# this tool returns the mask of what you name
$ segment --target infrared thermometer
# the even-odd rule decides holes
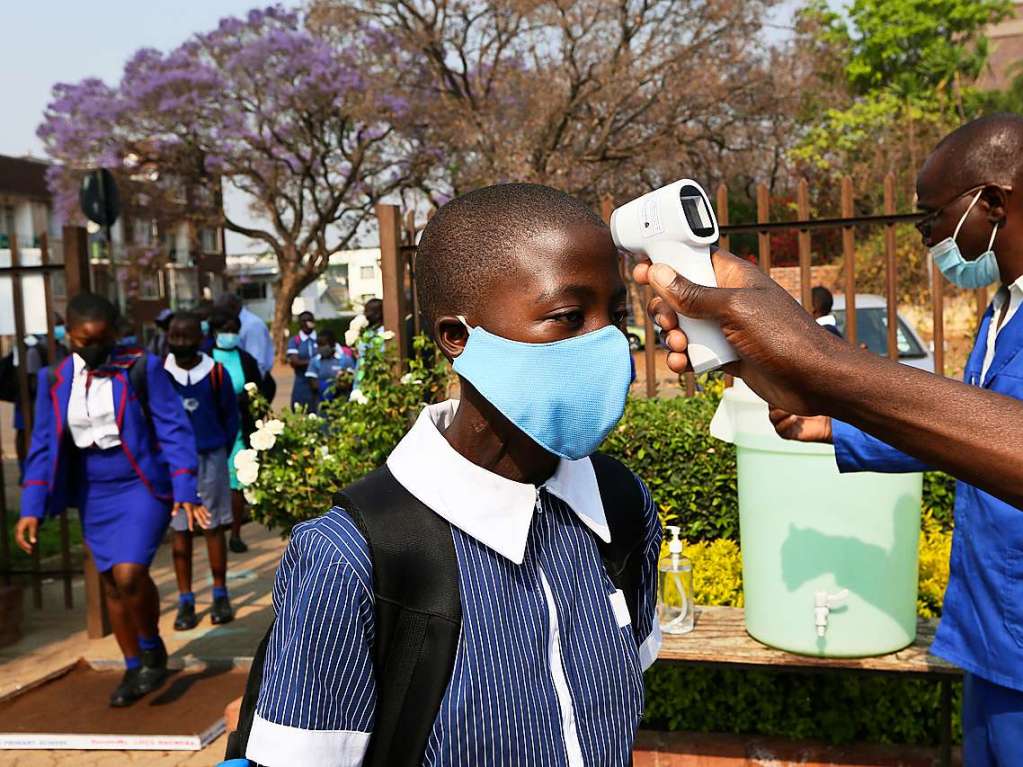
[[[699,184],[689,179],[681,179],[631,201],[612,211],[610,226],[615,245],[621,249],[647,256],[653,263],[664,263],[692,282],[709,287],[717,287],[709,249],[720,237],[715,215],[706,194]],[[718,324],[709,320],[695,319],[679,314],[679,322],[688,339],[688,356],[695,372],[700,373],[716,369],[739,358],[726,340]]]

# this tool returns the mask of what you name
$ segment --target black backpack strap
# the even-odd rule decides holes
[[[591,458],[611,536],[610,544],[598,540],[598,547],[609,576],[616,587],[622,590],[633,622],[637,619],[639,591],[641,587],[642,561],[645,536],[644,520],[645,496],[634,474],[618,460],[597,452]]]
[[[128,371],[128,376],[131,387],[138,401],[147,420],[150,418],[150,414],[148,396],[148,375],[147,371],[148,357],[148,352],[143,352],[132,364]]]
[[[272,622],[257,648],[251,664],[241,705],[237,729],[229,734],[226,748],[225,759],[240,759],[244,758],[256,710],[256,706],[264,674],[265,663],[268,644],[273,630],[274,623]]]
[[[374,576],[375,620],[374,666],[378,696],[374,731],[363,763],[364,767],[411,767],[422,764],[423,754],[453,669],[461,627],[461,606],[457,560],[449,524],[408,492],[384,466],[335,495],[334,503],[345,510],[362,532],[370,548]],[[238,729],[229,736],[226,758],[244,758],[262,681],[271,627],[254,655],[240,712]]]
[[[374,657],[378,697],[376,720],[364,764],[368,767],[410,767],[421,764],[427,742],[452,673],[461,627],[461,605],[457,559],[449,524],[407,491],[384,466],[348,487],[334,499],[336,504],[346,510],[365,535],[373,562],[376,621]]]

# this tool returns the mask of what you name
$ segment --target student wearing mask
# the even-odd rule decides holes
[[[316,399],[314,390],[306,373],[310,361],[317,353],[317,337],[315,316],[310,312],[304,311],[298,316],[299,326],[298,333],[289,340],[286,353],[288,362],[295,372],[295,376],[291,398],[291,406],[301,405],[311,409],[315,407]]]
[[[114,633],[125,659],[126,674],[109,699],[112,706],[126,706],[160,685],[167,674],[167,654],[158,632],[159,598],[148,569],[174,511],[183,514],[188,525],[206,520],[206,512],[196,501],[197,458],[192,428],[160,360],[140,350],[116,346],[118,315],[112,304],[100,296],[82,293],[69,301],[67,334],[72,354],[59,365],[39,371],[34,428],[21,499],[21,516],[16,529],[16,541],[22,549],[31,554],[41,520],[60,514],[68,505],[78,507],[84,537],[100,573]]]
[[[239,340],[239,348],[249,353],[255,358],[264,377],[269,375],[274,363],[274,347],[267,324],[258,316],[246,307],[239,296],[233,293],[227,293],[221,295],[217,300],[215,308],[220,309],[238,318],[240,323]]]
[[[232,518],[228,456],[238,434],[238,405],[231,377],[222,365],[200,350],[203,336],[199,316],[179,312],[171,322],[168,332],[169,353],[163,366],[169,374],[194,431],[198,463],[197,484],[198,494],[208,512],[207,521],[203,526],[213,583],[213,601],[210,621],[215,625],[230,622],[234,617],[226,584],[227,550],[225,530],[231,526]],[[193,532],[184,516],[179,514],[173,520],[173,560],[179,592],[179,606],[174,626],[175,630],[189,630],[197,625],[195,596],[192,587]]]
[[[228,458],[232,503],[232,515],[231,532],[228,545],[233,553],[244,553],[249,549],[240,536],[244,510],[244,499],[234,464],[234,459],[238,452],[248,446],[248,439],[255,430],[257,415],[253,410],[247,388],[248,383],[254,385],[268,403],[273,399],[272,379],[262,375],[256,359],[240,346],[240,319],[226,309],[216,309],[211,316],[211,326],[215,342],[212,354],[214,360],[224,366],[230,376],[237,400],[239,413],[239,429]]]
[[[265,767],[417,764],[628,765],[643,706],[643,670],[656,658],[659,639],[654,611],[660,523],[645,486],[624,465],[594,452],[622,415],[631,379],[631,357],[624,329],[627,296],[617,252],[606,224],[580,201],[546,186],[507,183],[470,192],[442,207],[425,228],[417,257],[424,322],[460,377],[461,399],[427,406],[382,468],[361,481],[367,505],[338,507],[295,528],[274,588],[276,621],[264,649],[261,683],[247,740],[247,757]],[[387,569],[389,548],[373,546],[361,524],[381,516],[400,539],[403,563],[421,563],[422,573]],[[393,621],[393,607],[431,590],[429,603],[445,607],[436,621],[417,610]],[[387,583],[404,574],[410,587],[388,594]],[[246,736],[241,727],[228,752],[233,758]]]
[[[353,351],[348,347],[338,344],[334,333],[327,328],[318,333],[318,351],[309,364],[306,374],[314,387],[317,405],[321,402],[329,401],[341,396],[347,396],[351,390],[352,375],[356,365]]]

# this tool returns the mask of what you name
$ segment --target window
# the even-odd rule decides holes
[[[8,205],[2,205],[0,208],[0,248],[9,248],[9,235],[14,232],[15,221],[14,208]]]
[[[139,297],[143,300],[159,300],[162,296],[162,276],[160,272],[147,271],[140,274],[140,293]]]
[[[857,343],[865,343],[870,351],[882,356],[888,356],[887,319],[887,310],[883,308],[857,308]],[[898,317],[897,328],[897,346],[900,359],[920,359],[926,357],[927,353],[908,329],[902,319]],[[839,330],[845,333],[846,317],[846,310],[835,310],[834,313]]]
[[[131,221],[131,243],[136,245],[147,246],[153,244],[154,234],[154,223],[152,220],[135,218]]]
[[[218,230],[213,228],[205,227],[199,230],[199,236],[201,249],[203,253],[219,253],[221,249],[220,246],[220,239],[218,235]]]
[[[360,266],[360,278],[363,280],[370,280],[374,279],[376,270],[375,266],[369,265],[371,266]]]
[[[246,282],[238,285],[238,295],[243,301],[264,300],[267,298],[267,283],[263,282]]]

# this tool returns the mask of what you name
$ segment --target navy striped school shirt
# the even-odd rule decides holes
[[[591,461],[562,461],[555,475],[540,489],[507,480],[474,465],[455,451],[441,435],[458,403],[449,402],[427,408],[387,461],[395,479],[450,523],[458,562],[463,623],[452,676],[427,744],[423,765],[627,765],[643,706],[642,671],[655,660],[660,639],[655,616],[655,577],[661,534],[656,510],[644,485],[646,544],[637,616],[630,616],[624,595],[611,584],[597,548],[597,538],[610,539]],[[274,583],[276,616],[247,757],[268,767],[302,764],[336,767],[361,764],[373,728],[376,697],[371,648],[374,638],[372,567],[367,544],[346,512],[336,507],[322,517],[296,527]]]

